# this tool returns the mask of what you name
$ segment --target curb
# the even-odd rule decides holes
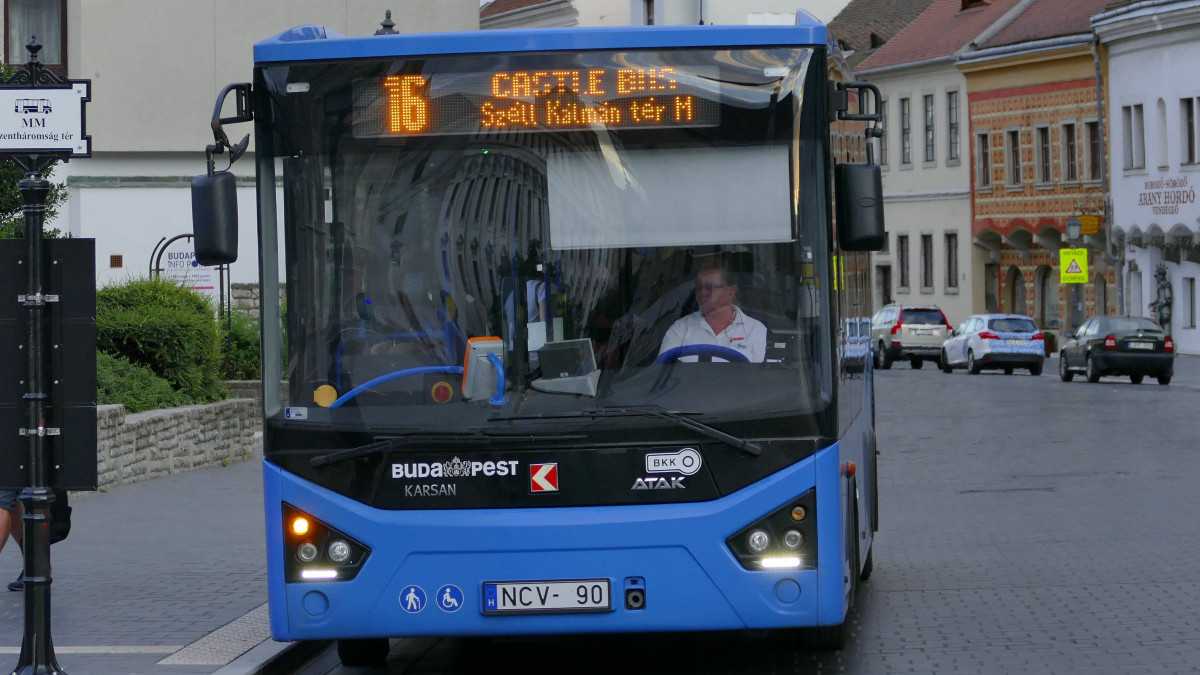
[[[297,668],[331,646],[332,641],[310,641],[278,642],[266,640],[217,671],[213,675],[285,675],[296,672]]]

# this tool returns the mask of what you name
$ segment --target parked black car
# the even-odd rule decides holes
[[[1066,332],[1067,342],[1061,347],[1059,371],[1061,380],[1070,382],[1077,372],[1085,374],[1089,382],[1098,382],[1103,375],[1128,376],[1134,384],[1140,384],[1146,376],[1156,377],[1160,385],[1169,385],[1173,374],[1174,342],[1155,321],[1141,317],[1123,316],[1102,316],[1087,319],[1077,333]]]

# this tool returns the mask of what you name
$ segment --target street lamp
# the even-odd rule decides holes
[[[1082,314],[1083,304],[1080,298],[1080,283],[1072,283],[1070,310],[1071,308],[1071,323],[1072,329],[1077,331],[1079,326],[1082,321]],[[1082,224],[1078,217],[1073,216],[1068,219],[1066,226],[1066,230],[1068,241],[1068,245],[1072,248],[1077,248],[1082,230]]]

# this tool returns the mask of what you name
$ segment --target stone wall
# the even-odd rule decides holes
[[[260,292],[258,283],[230,283],[230,294],[233,308],[257,318],[260,312]],[[280,283],[280,294],[286,293],[286,284]]]
[[[101,490],[248,459],[255,455],[259,407],[253,399],[235,398],[210,404],[180,407],[127,414],[123,405],[98,405],[98,483]]]

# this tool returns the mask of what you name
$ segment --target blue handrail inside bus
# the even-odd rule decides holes
[[[496,371],[497,377],[497,386],[496,393],[493,397],[489,399],[489,403],[494,406],[499,406],[506,403],[506,398],[503,394],[505,379],[505,372],[502,361],[497,354],[490,352],[487,355],[488,361],[492,364]]]
[[[329,408],[337,408],[358,395],[376,386],[405,376],[432,373],[463,374],[463,366],[420,366],[391,372],[372,379],[354,388],[343,395],[330,404]],[[503,384],[503,371],[501,366],[500,371],[500,383],[497,387],[502,390]]]
[[[734,362],[748,363],[749,359],[746,355],[733,349],[717,345],[703,344],[692,344],[672,348],[660,354],[654,361],[655,365],[671,362],[685,356],[706,356],[722,358]]]

